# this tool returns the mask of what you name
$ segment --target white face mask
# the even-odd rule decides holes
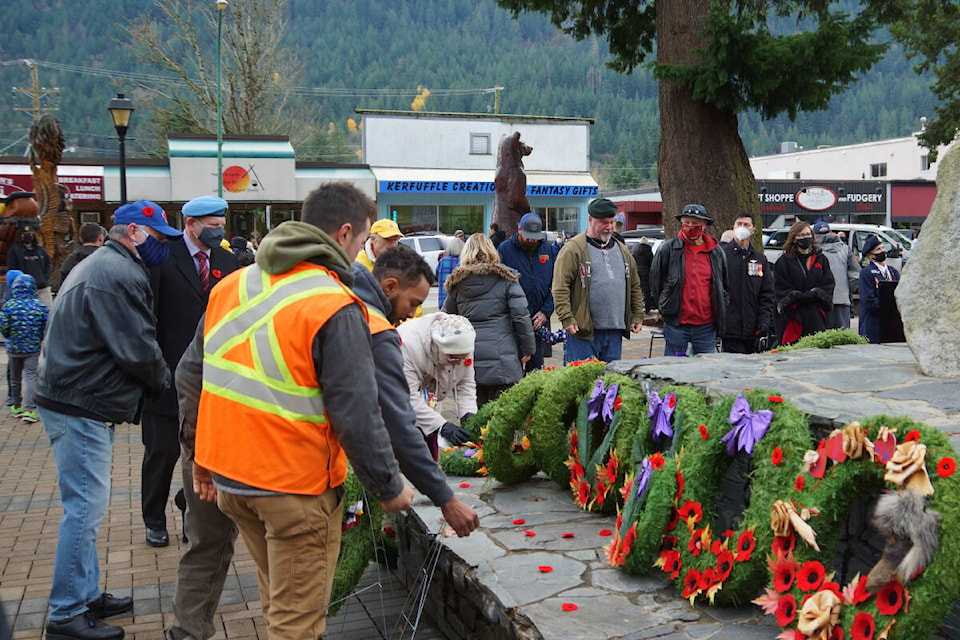
[[[742,242],[751,236],[751,231],[745,227],[738,227],[733,230],[735,239]]]

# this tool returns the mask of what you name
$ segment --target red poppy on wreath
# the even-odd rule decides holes
[[[921,438],[921,433],[917,430],[912,430],[907,433],[904,441],[907,442],[912,441],[919,442]]]
[[[807,561],[800,569],[797,575],[796,580],[797,585],[802,591],[811,592],[818,590],[824,581],[825,575],[825,570],[822,564],[817,561]]]
[[[792,586],[796,577],[798,565],[793,559],[782,558],[777,561],[770,561],[771,569],[773,573],[773,584],[776,591],[782,593],[787,592]]]
[[[754,532],[752,528],[743,532],[738,539],[737,544],[736,562],[744,562],[749,560],[755,547]]]
[[[719,555],[723,549],[723,545],[722,541],[718,540],[714,540],[711,544],[710,548],[711,552],[715,555]]]
[[[729,529],[723,533],[721,537],[724,539],[729,539],[733,537],[735,533],[733,530]]]
[[[669,519],[665,528],[665,531],[669,532],[674,530],[679,521],[679,511],[675,508],[671,510],[671,515]]]
[[[717,556],[717,563],[716,567],[718,576],[720,581],[721,582],[727,579],[731,573],[734,562],[734,556],[732,552],[724,548]]]
[[[796,491],[803,491],[805,488],[805,481],[802,474],[795,479],[794,487]]]
[[[767,400],[774,403],[780,403],[785,402],[783,398],[779,396],[767,396]]]
[[[671,549],[676,547],[677,543],[677,536],[662,536],[662,544],[667,548]]]
[[[778,466],[782,463],[783,457],[782,449],[777,445],[773,450],[771,457],[771,461],[773,465]]]
[[[685,481],[682,473],[678,470],[676,474],[676,477],[678,489],[676,495],[675,502],[679,502],[679,501],[683,494],[685,487]]]
[[[668,395],[668,405],[671,409],[675,407],[676,403],[676,393],[672,393]]]
[[[154,208],[150,206],[147,206],[142,208],[142,214],[147,217],[152,217],[155,213],[155,212]]]
[[[665,458],[658,452],[649,456],[649,461],[653,470],[658,470],[662,469],[665,463]]]
[[[614,410],[618,410],[622,409],[623,403],[623,401],[621,397],[617,397],[614,402],[613,406]]]
[[[588,504],[591,490],[589,484],[585,480],[580,480],[577,484],[576,488],[577,492],[577,498],[579,506],[585,506]]]
[[[956,463],[952,457],[944,457],[939,462],[937,466],[937,472],[940,477],[945,478],[953,475],[956,469]]]
[[[702,425],[699,425],[699,434],[702,439],[708,439],[709,437],[709,432],[707,428],[704,424],[700,424]]]
[[[545,264],[549,260],[549,256],[547,255],[540,255],[539,258],[541,264]]]
[[[660,551],[660,563],[663,572],[670,574],[670,579],[676,579],[679,575],[682,565],[680,552],[673,550]]]
[[[877,594],[877,606],[880,613],[884,615],[895,615],[899,612],[903,605],[905,591],[902,585],[895,579],[883,586]]]
[[[464,366],[468,367],[472,366],[473,362],[473,359],[468,357],[464,361]]]
[[[702,590],[708,592],[720,582],[718,574],[714,567],[708,567],[703,570],[698,584]]]
[[[618,475],[618,458],[615,452],[612,454],[605,467],[602,467],[603,471],[597,473],[597,477],[604,480],[611,485],[615,483]]]
[[[866,586],[868,576],[865,575],[860,577],[856,585],[850,584],[844,591],[843,600],[848,603],[856,606],[870,599],[874,595],[867,591]]]
[[[219,269],[215,269],[211,271],[211,276],[212,274],[214,278],[219,279],[222,277],[222,273]]]
[[[778,626],[784,627],[792,623],[796,617],[797,607],[795,597],[791,594],[786,594],[777,601],[777,606],[775,614]]]
[[[793,552],[795,547],[796,537],[792,532],[789,536],[779,536],[775,537],[772,546],[772,550],[775,556],[780,557],[784,557]]]
[[[681,597],[688,598],[697,594],[700,590],[699,586],[700,578],[700,572],[696,569],[690,569],[684,577],[684,586]]]
[[[851,636],[852,640],[873,640],[875,629],[875,621],[873,615],[868,612],[864,611],[857,614],[854,619],[851,628]]]
[[[704,548],[704,535],[707,529],[697,529],[692,532],[691,537],[688,542],[688,550],[691,554],[698,557]]]
[[[692,524],[698,522],[702,519],[702,504],[688,500],[684,504],[678,511],[680,519]]]

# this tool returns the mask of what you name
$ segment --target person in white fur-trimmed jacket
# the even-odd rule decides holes
[[[418,427],[423,431],[425,439],[434,459],[439,459],[439,436],[453,445],[459,445],[471,439],[469,432],[446,420],[439,411],[439,403],[449,396],[455,400],[461,424],[477,411],[476,388],[472,356],[474,348],[475,332],[469,320],[461,316],[439,312],[410,320],[398,326],[404,361],[404,370]]]

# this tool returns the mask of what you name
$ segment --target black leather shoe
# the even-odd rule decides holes
[[[155,547],[164,547],[169,545],[169,537],[166,530],[148,528],[146,532],[146,541],[148,545]]]
[[[88,611],[63,621],[48,621],[46,625],[46,640],[121,640],[125,636],[123,628],[106,624]]]
[[[116,597],[109,593],[105,592],[97,599],[86,604],[92,616],[101,619],[116,616],[133,610],[133,601],[132,597]]]
[[[184,489],[181,488],[175,496],[175,504],[181,512],[182,530],[182,542],[186,544],[189,540],[185,531],[185,512],[187,507],[185,498]]]

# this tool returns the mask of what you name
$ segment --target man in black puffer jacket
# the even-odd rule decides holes
[[[775,292],[772,269],[766,257],[750,244],[754,229],[753,218],[749,213],[741,212],[735,220],[733,232],[736,240],[723,247],[727,260],[729,283],[729,301],[726,311],[726,324],[722,337],[722,351],[736,353],[753,353],[757,351],[759,341],[773,333],[774,325]]]

